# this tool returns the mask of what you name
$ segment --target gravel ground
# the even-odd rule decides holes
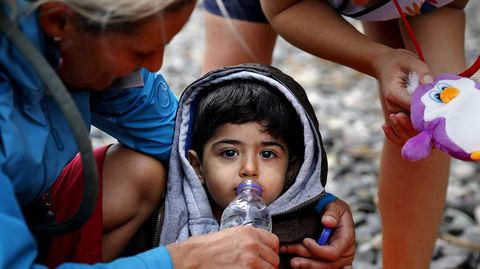
[[[383,139],[381,108],[377,101],[376,80],[348,68],[316,58],[299,50],[279,38],[274,56],[274,65],[293,77],[305,88],[317,114],[329,161],[329,182],[327,190],[338,195],[350,203],[354,214],[358,246],[354,267],[367,269],[380,268],[381,252],[380,223],[376,206],[377,196],[377,181],[379,156]],[[445,216],[430,269],[463,268],[480,268],[480,230],[479,223],[480,185],[478,164],[453,160]],[[200,76],[201,64],[203,60],[204,36],[202,9],[199,4],[188,24],[167,48],[161,72],[178,95],[190,83]],[[480,54],[480,0],[471,0],[467,7],[466,56],[470,65]],[[94,145],[111,142],[112,139],[93,129],[92,136]],[[364,100],[376,100],[370,103]],[[479,74],[474,77],[478,80]]]

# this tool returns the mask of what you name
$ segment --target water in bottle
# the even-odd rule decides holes
[[[264,229],[271,232],[272,224],[271,216],[264,201],[263,201],[261,197],[263,189],[254,179],[245,179],[237,188],[237,196],[230,203],[224,211],[221,218],[220,229],[222,229],[240,225],[251,225],[255,227]]]

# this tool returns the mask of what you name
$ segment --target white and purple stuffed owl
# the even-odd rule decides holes
[[[414,161],[426,158],[430,153],[433,146],[440,149],[455,158],[468,161],[480,161],[480,84],[471,79],[456,75],[451,74],[439,75],[431,84],[418,85],[418,78],[412,78],[409,87],[409,91],[413,91],[411,101],[411,113],[410,115],[413,127],[420,133],[409,139],[402,148],[402,155],[404,159]]]

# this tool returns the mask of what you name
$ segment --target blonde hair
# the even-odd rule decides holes
[[[176,2],[180,4],[192,1],[178,0],[43,0],[25,1],[19,6],[16,0],[0,0],[0,2],[6,2],[10,7],[13,14],[24,15],[31,12],[43,4],[51,2],[63,3],[70,8],[76,13],[94,23],[105,25],[134,22],[155,14],[168,7]],[[21,10],[20,6],[25,9]]]

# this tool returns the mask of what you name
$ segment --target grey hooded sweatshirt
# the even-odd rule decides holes
[[[304,161],[293,184],[279,197],[267,206],[272,214],[273,226],[272,231],[279,236],[281,243],[299,242],[306,237],[316,238],[321,231],[320,214],[315,211],[315,207],[322,198],[326,181],[327,165],[316,116],[303,88],[290,77],[275,68],[256,64],[247,64],[215,70],[207,74],[187,87],[180,99],[176,119],[174,139],[170,161],[166,196],[160,240],[160,245],[183,241],[192,235],[205,234],[219,230],[219,224],[212,212],[206,191],[200,182],[193,168],[188,161],[187,153],[190,148],[193,124],[199,93],[207,89],[211,90],[217,84],[232,80],[246,80],[266,83],[281,92],[292,105],[298,114],[304,129]]]

